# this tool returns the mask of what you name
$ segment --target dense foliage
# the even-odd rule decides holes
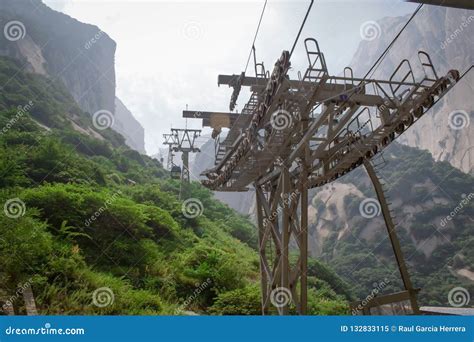
[[[17,312],[23,312],[22,300],[14,294],[25,284],[31,285],[41,314],[180,314],[191,311],[207,314],[259,314],[260,300],[255,228],[250,221],[214,199],[211,192],[196,183],[184,187],[180,196],[180,183],[170,178],[159,162],[127,148],[121,136],[111,130],[95,131],[89,116],[81,111],[61,86],[42,76],[23,73],[15,63],[7,59],[0,59],[0,83],[6,84],[0,96],[0,202],[4,207],[0,217],[0,303],[10,299]],[[311,298],[311,313],[316,314],[338,314],[347,312],[347,301],[350,297],[347,285],[322,264],[314,263]],[[183,199],[197,199],[202,205],[202,215],[183,215]],[[108,292],[108,305],[101,306],[102,298],[96,295],[105,288]],[[313,278],[320,271],[321,277]]]
[[[386,193],[391,204],[391,210],[397,224],[397,231],[415,288],[420,288],[419,297],[421,305],[449,306],[448,297],[450,289],[461,286],[474,294],[474,282],[468,278],[472,274],[474,262],[474,211],[473,176],[459,171],[446,162],[436,162],[428,152],[394,143],[384,153],[385,163],[380,158],[375,164],[381,164],[377,172],[385,185]],[[322,258],[340,275],[353,286],[353,290],[359,299],[365,299],[379,283],[383,282],[382,293],[392,293],[403,289],[393,253],[381,215],[372,219],[361,218],[359,207],[362,199],[354,195],[345,196],[344,208],[350,219],[348,223],[351,233],[340,239],[341,234],[336,226],[323,245]],[[341,182],[354,184],[368,198],[376,198],[373,189],[364,170],[360,167],[342,178]],[[329,208],[321,201],[312,201],[318,213],[335,208]]]

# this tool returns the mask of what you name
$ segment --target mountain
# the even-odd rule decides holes
[[[107,111],[115,115],[116,128],[126,139],[129,146],[141,152],[144,151],[144,136],[143,129],[130,112],[115,97],[115,69],[114,60],[116,44],[108,35],[96,26],[82,23],[66,15],[51,9],[39,0],[23,1],[3,0],[0,4],[0,21],[6,34],[0,35],[0,56],[6,56],[20,60],[25,70],[52,77],[61,81],[83,111],[87,112],[91,115],[99,111]]]
[[[404,254],[415,285],[421,289],[420,300],[423,305],[448,305],[448,291],[458,285],[474,291],[474,209],[473,176],[459,171],[447,162],[438,162],[427,152],[393,142],[376,162],[378,177],[385,183],[385,193],[391,203],[390,208],[395,219],[397,232],[401,241]],[[354,290],[359,298],[363,298],[371,292],[373,282],[389,277],[392,285],[384,290],[393,291],[401,289],[401,284],[381,212],[371,183],[363,168],[358,168],[339,180],[323,187],[312,190],[310,195],[311,201],[309,218],[310,250],[312,255],[328,263],[348,282],[356,285]]]
[[[377,160],[383,167],[378,174],[387,185],[386,193],[390,199],[392,212],[396,217],[397,231],[403,244],[403,250],[416,287],[421,287],[420,302],[426,305],[448,305],[448,293],[453,287],[462,286],[472,292],[474,288],[473,207],[472,199],[474,159],[474,126],[470,123],[474,117],[474,100],[471,93],[474,76],[472,71],[426,115],[396,141],[415,148],[411,148],[396,144],[390,146],[384,154],[384,159]],[[313,192],[310,210],[310,247],[312,255],[326,261],[348,282],[358,284],[354,290],[359,298],[364,298],[373,288],[372,281],[382,279],[389,272],[393,278],[387,292],[402,289],[381,215],[371,219],[362,218],[359,207],[364,200],[369,201],[375,197],[365,171],[360,168],[341,179]],[[439,75],[444,75],[449,69],[467,70],[474,62],[474,29],[471,24],[474,20],[472,11],[431,6],[424,6],[387,55],[373,77],[388,79],[403,59],[410,61],[414,76],[418,81],[424,77],[416,52],[420,50],[428,52]],[[376,39],[361,42],[351,64],[356,76],[364,74],[410,17],[385,18],[377,22]]]
[[[432,6],[425,6],[414,21],[410,24],[378,68],[374,76],[384,79],[389,78],[400,62],[406,58],[410,61],[418,80],[421,76],[416,51],[424,50],[431,54],[432,60],[440,75],[444,75],[449,69],[467,70],[474,62],[474,25],[470,25],[474,20],[473,11]],[[471,95],[474,82],[474,74],[472,70],[431,111],[429,115],[425,115],[399,138],[398,142],[421,149],[427,149],[437,161],[447,161],[464,172],[472,172],[474,165],[474,125],[468,125],[474,118],[474,99]],[[362,40],[350,64],[356,76],[363,76],[388,45],[409,17],[385,17],[376,23],[376,39]],[[254,206],[254,193],[215,193],[216,197],[243,214],[252,214]],[[212,139],[202,147],[205,153],[199,153],[193,166],[193,173],[198,174],[212,166],[214,145]],[[457,126],[449,123],[450,113],[457,113],[452,116],[465,123],[462,129],[452,129]],[[340,191],[353,191],[343,186]]]
[[[21,295],[24,289],[32,289],[38,313],[44,315],[148,315],[215,314],[260,314],[259,267],[255,228],[247,219],[213,198],[212,193],[196,182],[184,186],[171,178],[160,162],[129,148],[121,135],[110,128],[97,127],[88,113],[84,112],[62,83],[48,75],[27,72],[17,59],[0,57],[0,202],[3,209],[0,216],[0,315],[13,311],[17,314],[25,314],[25,302]],[[347,314],[351,292],[347,285],[324,264],[310,260],[310,314]]]
[[[144,129],[139,122],[135,119],[133,115],[122,102],[121,100],[116,97],[115,100],[115,119],[112,129],[123,135],[126,139],[125,142],[128,146],[141,153],[144,154],[146,153],[145,149],[144,140]]]
[[[474,294],[474,246],[473,195],[473,132],[474,99],[472,95],[473,74],[472,70],[447,96],[398,139],[375,163],[380,165],[378,173],[388,186],[387,193],[397,225],[397,229],[415,286],[421,288],[420,302],[425,305],[448,305],[448,293],[453,287],[462,286]],[[357,298],[364,298],[373,291],[374,283],[387,279],[390,284],[383,289],[386,293],[401,290],[401,285],[381,214],[370,220],[362,216],[359,207],[364,200],[374,203],[375,194],[363,168],[359,168],[335,182],[309,192],[309,248],[312,256],[327,263],[345,280],[353,286]],[[425,6],[392,49],[376,72],[374,78],[389,78],[402,59],[410,59],[416,79],[421,77],[416,51],[424,50],[431,54],[432,60],[441,76],[451,69],[467,70],[474,62],[474,17],[471,11]],[[377,24],[377,38],[370,41],[362,41],[351,63],[356,77],[364,75],[409,17],[383,18]],[[254,192],[216,194],[218,198],[246,215],[252,212],[254,204]],[[197,172],[212,165],[213,142],[209,141],[206,147],[209,153],[197,156],[195,168]],[[461,126],[457,128],[455,120],[450,123],[451,112],[461,120]]]
[[[473,11],[433,6],[424,6],[415,18],[406,29],[384,59],[373,78],[389,78],[402,60],[406,59],[410,61],[415,77],[420,81],[423,76],[416,53],[420,50],[426,51],[430,56],[439,76],[445,75],[450,69],[457,69],[461,72],[465,71],[474,64],[474,16]],[[449,162],[454,166],[465,172],[473,172],[474,162],[474,125],[470,124],[474,118],[474,99],[472,95],[474,80],[474,71],[471,71],[429,114],[424,116],[410,129],[401,136],[399,142],[422,149],[428,149],[436,160]],[[396,34],[407,21],[409,16],[403,17],[385,18],[377,22],[374,28],[376,35],[373,40],[362,40],[350,64],[353,68],[356,76],[363,76],[389,44]]]

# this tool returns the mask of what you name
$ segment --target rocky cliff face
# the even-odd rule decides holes
[[[415,284],[423,289],[421,296],[423,304],[445,304],[447,294],[454,285],[473,287],[474,243],[471,237],[474,232],[473,219],[474,209],[473,176],[460,171],[446,162],[435,162],[429,153],[393,142],[384,153],[384,163],[381,158],[374,163],[379,165],[377,174],[385,186],[385,190],[405,257]],[[311,191],[309,211],[309,249],[311,254],[326,261],[347,280],[357,284],[360,297],[371,288],[371,281],[381,279],[384,273],[394,275],[393,282],[397,281],[396,266],[380,207],[369,179],[363,168],[358,168],[335,182]]]
[[[472,288],[474,280],[472,276],[474,260],[472,236],[474,229],[472,218],[473,202],[474,140],[474,100],[473,95],[474,71],[470,71],[448,95],[396,141],[416,148],[411,148],[394,143],[384,153],[385,161],[378,173],[386,185],[386,194],[389,199],[406,260],[416,287],[421,287],[421,304],[447,305],[446,299],[448,291],[455,286]],[[309,247],[311,254],[325,260],[349,281],[358,285],[358,294],[363,297],[371,288],[371,281],[382,278],[387,272],[397,275],[396,267],[378,202],[364,169],[360,167],[334,183],[311,191],[309,211],[310,225]],[[450,69],[467,70],[474,62],[474,18],[473,11],[425,6],[401,36],[372,77],[388,79],[403,59],[410,61],[415,79],[420,81],[424,76],[417,54],[420,49],[429,53],[439,76],[445,75]],[[351,63],[355,76],[363,76],[407,21],[408,17],[381,19],[376,27],[377,39],[362,41]],[[396,276],[392,282],[401,288]]]
[[[82,23],[68,16],[53,10],[48,7],[39,0],[24,1],[2,0],[0,4],[0,21],[3,34],[0,37],[0,54],[21,60],[24,64],[24,68],[29,71],[42,74],[47,74],[56,79],[61,80],[79,105],[81,109],[92,114],[100,110],[105,110],[116,114],[116,129],[132,144],[128,145],[144,153],[144,138],[143,129],[138,129],[138,123],[124,106],[119,106],[119,114],[115,113],[116,108],[114,59],[116,44],[110,37],[96,26]],[[131,128],[133,134],[129,134],[127,123],[134,123]]]
[[[144,128],[140,124],[134,117],[133,115],[122,102],[121,100],[116,97],[115,100],[115,121],[112,127],[113,129],[123,135],[126,139],[126,144],[137,151],[143,154],[146,154],[144,143]]]
[[[397,140],[407,146],[394,143],[383,153],[385,159],[377,173],[387,185],[386,193],[391,203],[391,211],[395,217],[396,227],[415,286],[421,288],[421,304],[447,305],[447,293],[455,286],[463,286],[470,289],[474,287],[474,253],[473,226],[474,201],[472,173],[474,169],[473,128],[474,101],[473,94],[474,75],[472,71],[434,108]],[[371,184],[363,168],[359,168],[333,183],[310,191],[309,216],[309,249],[312,256],[323,259],[356,288],[359,297],[363,298],[371,291],[373,282],[389,278],[392,292],[402,288],[382,215]],[[417,50],[424,50],[429,53],[441,76],[451,69],[465,70],[474,63],[474,17],[467,11],[426,6],[377,70],[375,77],[389,78],[402,59],[410,59],[416,79],[423,77],[417,59]],[[353,59],[352,65],[356,76],[363,76],[406,21],[406,18],[386,18],[380,21],[379,38],[362,42]],[[253,212],[254,192],[217,195],[215,196],[246,215]],[[210,141],[196,158],[195,173],[212,166],[213,142]],[[457,113],[457,119],[450,120],[450,113]]]
[[[444,76],[449,69],[457,69],[462,72],[474,64],[474,12],[472,11],[431,6],[425,6],[404,32],[382,63],[374,76],[388,79],[400,62],[405,58],[410,61],[416,77],[419,81],[423,76],[417,56],[417,51],[422,50],[428,52],[440,76]],[[429,113],[422,118],[417,124],[400,137],[399,142],[430,151],[436,160],[449,162],[454,166],[465,172],[472,172],[474,163],[474,125],[470,124],[474,118],[474,100],[473,95],[474,69]],[[378,22],[379,27],[374,26],[377,33],[375,39],[368,41],[362,41],[351,63],[356,75],[363,75],[367,71],[408,19],[408,17],[384,18]]]

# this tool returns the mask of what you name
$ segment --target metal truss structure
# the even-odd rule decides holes
[[[173,157],[173,152],[182,152],[182,160],[181,181],[189,184],[190,179],[189,170],[189,153],[193,153],[200,152],[200,149],[196,147],[196,139],[200,136],[201,130],[195,129],[183,129],[171,128],[171,134],[164,134],[165,140],[165,144],[169,145],[170,153]],[[169,158],[168,160],[168,166],[170,163]],[[171,166],[173,164],[171,159]],[[170,165],[168,169],[171,169]]]
[[[198,112],[203,125],[213,127],[216,140],[216,166],[202,174],[208,178],[201,182],[210,189],[221,191],[245,191],[252,185],[256,191],[263,315],[269,313],[272,303],[281,315],[295,311],[300,314],[307,313],[308,203],[308,189],[332,182],[360,165],[365,165],[378,197],[401,276],[406,290],[386,297],[380,303],[407,302],[408,313],[417,313],[416,290],[412,287],[390,213],[379,181],[369,161],[420,118],[456,84],[461,75],[455,69],[439,77],[428,54],[422,51],[417,53],[424,77],[417,81],[409,60],[403,60],[388,79],[355,78],[351,68],[345,68],[343,76],[329,76],[324,56],[316,40],[309,38],[304,42],[308,64],[307,70],[294,81],[287,75],[290,67],[289,52],[283,51],[271,74],[262,69],[254,78],[243,75],[219,75],[218,83],[234,87],[230,107],[234,106],[241,87],[250,87],[251,96],[241,113]],[[276,306],[273,299],[281,289],[288,292],[291,301]],[[229,128],[228,135],[221,141],[219,134],[223,127]],[[184,111],[182,116],[196,118],[195,111]]]
[[[171,169],[173,166],[173,159],[174,155],[173,151],[173,147],[177,145],[178,143],[175,135],[171,134],[163,134],[163,136],[165,140],[163,144],[168,146],[167,166],[167,170],[171,171]]]

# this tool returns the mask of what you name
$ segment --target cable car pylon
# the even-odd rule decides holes
[[[219,75],[217,84],[226,84],[234,88],[230,108],[235,104],[241,87],[250,87],[251,97],[240,114],[234,113],[210,112],[183,111],[183,117],[202,119],[203,126],[212,127],[216,143],[215,167],[202,172],[206,179],[201,182],[208,188],[219,191],[247,191],[250,186],[255,187],[256,196],[262,295],[262,313],[267,314],[276,311],[281,315],[295,311],[299,314],[307,314],[308,204],[308,189],[321,186],[337,179],[361,165],[365,165],[378,197],[405,290],[398,293],[380,296],[374,302],[378,307],[363,307],[361,313],[370,314],[384,306],[403,307],[405,313],[418,313],[417,290],[413,289],[383,191],[368,162],[419,119],[456,85],[462,75],[456,70],[451,70],[445,76],[439,77],[428,53],[420,51],[417,56],[424,75],[416,80],[409,60],[403,60],[388,79],[355,78],[351,68],[345,68],[343,76],[331,76],[328,72],[324,55],[315,39],[308,38],[304,42],[308,64],[304,73],[298,73],[298,79],[291,79],[288,74],[290,67],[289,52],[285,50],[275,64],[272,73],[260,72],[253,78],[242,73],[237,75]],[[222,128],[230,128],[223,140],[219,136]],[[281,303],[278,299],[289,298]]]
[[[189,162],[189,153],[196,153],[201,151],[196,145],[196,139],[200,136],[201,130],[184,128],[185,129],[177,128],[171,128],[171,134],[164,134],[165,141],[164,144],[169,146],[168,163],[168,168],[171,172],[172,178],[177,178],[181,179],[182,183],[190,183]],[[174,152],[181,152],[182,168],[181,168],[173,163]],[[179,176],[177,175],[179,170]]]

